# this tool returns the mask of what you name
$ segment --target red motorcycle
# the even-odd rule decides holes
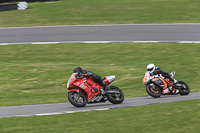
[[[160,75],[152,76],[151,77],[148,71],[145,74],[145,75],[143,79],[143,83],[146,87],[146,92],[151,96],[155,98],[159,98],[162,95],[178,95],[176,94],[184,95],[188,95],[190,93],[190,89],[188,85],[182,81],[178,81],[175,83],[171,82],[170,80],[165,78]],[[170,75],[173,77],[175,74],[175,72],[171,72]],[[171,87],[172,89],[168,91],[168,90],[166,89]],[[167,90],[167,93],[165,93],[165,90]],[[176,92],[178,93],[173,93]]]
[[[91,103],[106,102],[107,100],[112,103],[115,104],[119,104],[123,102],[124,100],[124,95],[123,93],[118,87],[114,86],[110,86],[110,89],[106,90],[103,89],[103,86],[102,86],[94,81],[89,77],[80,77],[79,78],[78,73],[73,73],[69,79],[67,83],[67,89],[69,89],[68,95],[68,99],[71,104],[77,107],[83,107],[87,104],[85,103]],[[109,85],[110,84],[115,80],[115,76],[105,76],[104,79],[105,83]]]

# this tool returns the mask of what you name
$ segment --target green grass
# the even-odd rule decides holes
[[[51,2],[46,2],[42,3],[38,2],[33,3],[29,3],[29,9],[24,11],[16,11],[18,10],[0,12],[0,27],[16,27],[33,26],[56,25],[67,25],[100,24],[128,24],[141,23],[139,24],[148,23],[200,23],[200,16],[199,18],[200,10],[200,0],[61,0],[63,1]]]
[[[49,116],[26,117],[14,118],[4,118],[0,119],[0,132],[3,133],[93,133],[91,132],[100,133],[109,133],[113,132],[118,133],[199,133],[200,129],[200,99],[196,100],[175,102],[171,103],[159,104],[143,106],[114,109],[103,111],[98,111],[82,112],[78,113]]]
[[[116,75],[116,80],[110,85],[115,85],[122,89],[126,97],[147,96],[144,85],[141,83],[148,63],[154,63],[165,71],[176,71],[175,79],[186,82],[190,87],[192,92],[199,91],[200,81],[199,82],[200,72],[199,68],[200,64],[200,58],[199,54],[200,48],[200,44],[189,44],[167,43],[119,43],[97,44],[84,44],[74,43],[72,44],[56,44],[34,45],[16,45],[0,46],[0,102],[0,106],[34,104],[44,103],[63,102],[67,102],[67,94],[66,83],[71,74],[73,69],[77,66],[80,66],[84,69],[88,69],[97,74],[102,76],[102,77],[110,75]]]

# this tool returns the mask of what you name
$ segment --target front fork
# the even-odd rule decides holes
[[[155,90],[157,90],[155,86],[155,84],[151,83],[150,86]]]
[[[77,92],[79,98],[80,96],[80,92],[81,92],[79,88],[75,88],[77,89],[70,89],[69,92]]]
[[[77,88],[78,89],[71,89],[70,92],[76,92],[73,96],[76,101],[78,102],[82,102],[80,95],[81,91],[81,90]]]

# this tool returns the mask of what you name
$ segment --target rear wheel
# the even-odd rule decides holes
[[[124,100],[124,95],[122,91],[120,91],[122,90],[115,86],[110,86],[109,92],[110,91],[117,91],[120,93],[116,94],[109,94],[107,95],[108,101],[114,104],[119,104],[123,102]]]
[[[181,87],[177,87],[178,91],[179,89],[179,94],[182,95],[188,95],[190,93],[190,89],[188,85],[185,83],[181,81],[178,81],[177,84],[182,84],[182,86]]]
[[[149,83],[146,87],[146,92],[151,96],[155,98],[159,98],[161,95],[161,91],[156,85],[154,89],[152,86],[151,87]]]
[[[84,107],[85,106],[87,101],[85,96],[80,92],[81,93],[78,93],[74,91],[75,92],[69,92],[68,95],[68,99],[71,104],[77,107]]]

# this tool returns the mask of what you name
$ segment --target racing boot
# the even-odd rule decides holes
[[[173,85],[169,87],[169,89],[172,95],[173,94],[178,94],[179,92],[179,90],[174,88],[174,85]]]
[[[169,80],[174,83],[177,83],[177,80],[172,77],[169,77]]]
[[[110,86],[107,84],[106,84],[104,80],[103,80],[101,84],[102,84],[104,90],[106,90],[110,89]]]
[[[177,89],[173,89],[172,92],[172,94],[176,94],[175,95],[179,93],[179,90]]]
[[[103,87],[104,88],[100,88],[100,94],[105,95],[105,91],[109,89],[110,88],[108,84],[107,85],[103,79],[101,83],[100,83]]]
[[[105,95],[105,92],[103,88],[100,88],[100,94]]]
[[[162,93],[162,94],[166,94],[170,93],[170,92],[169,88],[167,88],[163,90]]]
[[[169,89],[172,93],[173,92],[173,88],[174,87],[170,86]]]

